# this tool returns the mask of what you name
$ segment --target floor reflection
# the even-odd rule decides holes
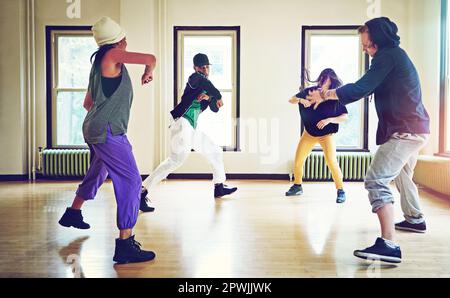
[[[70,277],[77,278],[86,278],[81,264],[81,250],[83,245],[85,241],[89,239],[89,236],[84,236],[79,238],[78,238],[73,241],[66,246],[60,249],[59,254],[65,264],[69,265],[67,272],[67,276],[65,277],[72,278]]]

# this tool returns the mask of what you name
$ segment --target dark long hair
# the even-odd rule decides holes
[[[327,68],[322,71],[319,76],[316,80],[312,80],[311,81],[309,72],[305,69],[304,72],[305,81],[309,83],[310,84],[318,84],[315,86],[320,88],[326,81],[328,77],[329,79],[330,77],[331,83],[328,89],[336,89],[343,85],[342,81],[338,76],[333,69],[329,68]],[[334,107],[335,111],[337,110],[339,103],[339,101],[333,101],[334,103]],[[304,90],[304,86],[302,86],[301,88],[300,86],[300,91]]]
[[[96,67],[100,66],[102,60],[108,51],[114,48],[115,46],[115,44],[108,44],[110,45],[106,45],[100,46],[98,50],[92,54],[91,58],[90,59],[92,65],[92,61],[94,58],[95,56],[94,64]]]
[[[327,78],[330,78],[331,82],[329,89],[334,89],[338,88],[343,85],[343,83],[334,70],[330,68],[327,68],[322,71],[319,76],[316,80],[311,80],[310,77],[309,70],[308,72],[305,68],[304,73],[305,81],[309,83],[310,84],[317,84],[318,87],[320,87],[326,82]],[[304,89],[305,86],[302,86],[301,89]]]

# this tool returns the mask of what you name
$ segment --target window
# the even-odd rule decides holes
[[[326,27],[322,26],[312,27],[304,27],[302,31],[302,68],[308,71],[312,80],[315,80],[323,69],[328,68],[333,68],[345,84],[356,82],[365,72],[368,66],[368,56],[363,53],[359,35],[357,31],[358,26],[344,26]],[[339,131],[335,139],[338,150],[343,151],[367,151],[368,147],[368,103],[365,99],[346,106],[349,113],[349,120],[340,125]],[[302,81],[304,86],[308,87],[305,81],[304,73],[302,70]]]
[[[221,146],[227,151],[239,151],[239,127],[238,123],[239,115],[239,47],[240,31],[239,27],[175,27],[174,42],[175,57],[174,70],[175,74],[174,95],[174,104],[177,105],[180,101],[189,76],[193,73],[193,57],[198,53],[203,53],[208,55],[211,65],[209,78],[211,81],[221,93],[224,105],[217,114],[212,112],[208,109],[203,112],[199,118],[198,123],[198,128],[211,138],[215,143]]]
[[[87,89],[91,65],[89,60],[92,53],[96,51],[97,47],[89,27],[50,27],[47,27],[47,126],[47,147],[52,148],[69,148],[84,147],[85,144],[82,133],[82,125],[86,112],[83,107],[83,103]]]
[[[442,16],[441,39],[441,71],[440,114],[440,127],[439,148],[440,154],[450,155],[450,43],[450,29],[449,14],[450,10],[447,0],[442,0],[442,7],[441,12]]]

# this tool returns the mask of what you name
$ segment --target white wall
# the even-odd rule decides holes
[[[25,86],[26,82],[25,69],[26,41],[25,37],[26,31],[26,16],[25,1],[21,0],[2,0],[0,3],[0,39],[2,42],[0,49],[0,156],[0,175],[21,175],[26,173],[26,131],[24,109],[25,109],[26,91]]]
[[[290,173],[293,159],[300,132],[298,110],[285,102],[298,89],[301,64],[301,25],[346,25],[363,24],[367,19],[367,4],[365,0],[328,1],[286,0],[282,1],[260,0],[231,0],[227,1],[211,0],[186,1],[180,0],[168,0],[165,12],[167,22],[165,34],[166,42],[164,51],[168,53],[173,50],[172,38],[174,25],[193,25],[203,26],[222,25],[241,25],[241,119],[245,121],[251,119],[278,119],[279,127],[274,130],[275,140],[269,153],[260,152],[252,153],[248,151],[224,153],[227,173]],[[408,10],[409,2],[405,0],[382,1],[382,14],[392,18],[399,26],[403,41],[403,47],[408,46]],[[192,154],[179,173],[207,173],[211,170],[202,157],[196,154]],[[172,87],[173,67],[172,60],[165,67],[164,79],[168,82],[166,101],[167,112],[172,108],[171,103],[173,99]],[[270,163],[264,163],[260,156],[273,155],[277,157]],[[373,146],[374,132],[374,125],[372,125],[370,139]],[[376,115],[371,114],[371,119],[376,119]],[[245,144],[246,140],[240,140]]]
[[[411,2],[409,13],[409,22],[408,20],[410,46],[408,52],[416,66],[420,76],[423,95],[423,100],[431,119],[431,139],[423,153],[430,155],[439,152],[439,105],[440,95],[439,91],[440,85],[440,22],[440,0],[410,0]]]
[[[129,50],[156,53],[158,63],[155,80],[150,86],[141,87],[139,83],[142,67],[129,66],[134,86],[135,96],[129,130],[129,134],[141,173],[146,175],[166,157],[168,140],[167,119],[168,112],[173,108],[173,27],[177,25],[237,25],[241,27],[241,118],[244,122],[250,119],[277,119],[279,127],[274,130],[275,146],[268,152],[250,152],[245,138],[240,141],[248,147],[241,152],[231,152],[224,154],[227,173],[287,173],[291,171],[293,157],[300,133],[298,111],[285,102],[299,86],[300,69],[301,25],[336,25],[363,24],[367,19],[367,0],[328,0],[320,1],[298,0],[188,0],[98,0],[82,1],[81,19],[69,19],[66,15],[67,4],[65,0],[36,0],[36,42],[37,146],[46,147],[45,34],[45,25],[91,25],[104,14],[120,22],[128,32]],[[22,61],[25,47],[22,37],[11,36],[11,23],[20,29],[25,19],[17,17],[25,12],[23,3],[21,11],[17,0],[1,0],[1,23],[0,36],[5,40],[12,41],[1,45],[0,104],[0,135],[3,155],[0,159],[0,174],[21,174],[26,172],[26,146],[24,117],[25,103],[23,84],[25,85]],[[425,104],[432,118],[433,139],[426,151],[431,154],[437,151],[438,120],[439,26],[439,0],[395,0],[382,2],[382,14],[391,18],[399,25],[403,48],[407,50],[417,67],[422,80]],[[192,173],[208,173],[210,169],[201,156],[193,153],[179,172]],[[376,116],[373,112],[372,102],[370,145],[374,148]],[[271,163],[264,163],[261,157],[273,155],[277,158]],[[266,130],[260,126],[262,134]]]
[[[132,80],[134,97],[128,132],[128,136],[133,146],[133,151],[141,173],[148,173],[152,170],[156,155],[159,151],[155,150],[157,146],[155,141],[157,133],[158,123],[155,117],[159,102],[156,102],[156,92],[161,81],[157,74],[159,70],[155,71],[155,80],[149,85],[141,86],[140,79],[144,70],[144,66],[127,65]],[[127,33],[128,50],[134,52],[155,53],[157,50],[158,39],[157,32],[158,31],[157,20],[158,15],[157,10],[156,1],[150,0],[121,0],[120,5],[120,24],[126,29]],[[160,67],[159,57],[156,65]]]

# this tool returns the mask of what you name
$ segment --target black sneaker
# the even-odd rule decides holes
[[[413,224],[406,221],[405,221],[395,224],[395,228],[398,230],[407,231],[418,233],[425,233],[426,231],[426,224],[425,222],[418,224]]]
[[[346,195],[344,190],[343,189],[339,189],[337,192],[337,196],[336,203],[341,204],[345,202],[346,200]]]
[[[294,184],[285,195],[288,197],[297,196],[299,196],[303,194],[303,192],[302,185],[300,185]]]
[[[374,246],[362,250],[358,250],[354,251],[354,256],[364,259],[371,260],[377,260],[390,263],[401,263],[401,251],[399,246],[392,246],[386,243],[386,241],[381,238],[377,238]]]
[[[134,263],[145,262],[153,260],[156,256],[154,252],[150,251],[145,251],[141,249],[141,244],[134,240],[135,236],[132,236],[127,239],[116,239],[116,243],[115,252],[113,259],[113,261],[119,264]]]
[[[83,221],[83,217],[81,213],[81,210],[71,209],[73,208],[67,208],[65,212],[59,221],[59,224],[65,227],[73,227],[79,229],[89,229],[90,225]]]
[[[224,196],[229,195],[237,191],[237,187],[230,187],[226,185],[222,184],[216,184],[215,186],[214,193],[214,197],[216,198],[220,198]]]
[[[149,212],[153,212],[155,209],[154,207],[148,206],[148,202],[150,201],[147,196],[148,195],[148,191],[146,188],[142,187],[140,202],[140,210],[145,213]]]

